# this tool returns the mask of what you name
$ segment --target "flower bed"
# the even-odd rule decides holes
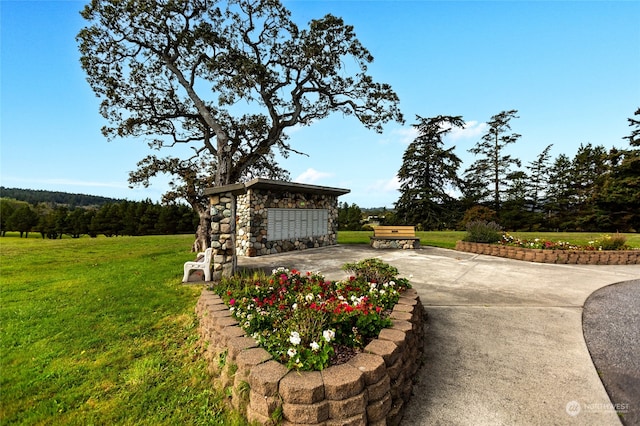
[[[374,424],[380,422],[395,424],[400,420],[404,403],[410,396],[413,378],[419,366],[422,343],[422,306],[415,290],[409,289],[406,280],[377,281],[365,276],[366,269],[355,272],[359,277],[339,282],[327,282],[318,274],[302,274],[297,271],[278,270],[266,281],[232,290],[222,284],[221,297],[208,290],[204,290],[196,308],[200,319],[200,332],[206,342],[206,354],[211,369],[218,377],[219,385],[227,389],[233,405],[244,412],[249,419],[268,425],[284,419],[285,424]],[[336,355],[351,342],[355,342],[350,357],[338,359]],[[384,270],[373,268],[384,275]]]
[[[619,234],[612,236],[608,235],[604,235],[597,239],[589,242],[585,245],[580,246],[566,241],[551,241],[538,238],[530,239],[521,239],[513,236],[508,233],[503,233],[501,239],[497,242],[502,245],[531,249],[552,250],[594,251],[625,250],[631,249],[626,243],[626,236]]]
[[[459,251],[496,256],[519,260],[543,263],[570,264],[615,265],[640,264],[640,250],[606,250],[567,248],[566,247],[560,248],[557,247],[544,249],[538,248],[528,248],[521,246],[498,244],[492,244],[457,241],[455,249]]]

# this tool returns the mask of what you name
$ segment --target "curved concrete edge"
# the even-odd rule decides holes
[[[640,279],[611,284],[594,291],[586,300],[583,310],[583,332],[586,344],[595,367],[611,400],[611,407],[595,407],[616,411],[624,425],[640,425]]]

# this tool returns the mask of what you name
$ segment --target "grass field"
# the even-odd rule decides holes
[[[530,233],[526,232],[515,232],[509,234],[522,239],[531,239],[538,238],[553,241],[567,241],[577,245],[585,245],[589,242],[602,237],[604,233],[592,233],[534,232]],[[422,246],[432,246],[444,248],[454,248],[457,241],[462,239],[466,233],[463,231],[429,231],[427,232],[416,232],[416,236],[420,238],[420,242]],[[369,237],[373,235],[373,231],[340,231],[338,234],[338,244],[369,244]],[[640,248],[640,233],[624,234],[626,236],[628,245],[635,248]]]
[[[0,342],[1,354],[0,377],[0,424],[68,424],[73,425],[106,424],[190,424],[245,424],[238,416],[225,410],[224,391],[212,389],[204,360],[199,355],[197,325],[194,309],[200,291],[199,287],[181,285],[182,263],[194,257],[189,251],[193,236],[163,236],[49,240],[5,237],[0,239]]]

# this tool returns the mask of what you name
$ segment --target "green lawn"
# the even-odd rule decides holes
[[[581,245],[585,245],[588,241],[592,241],[602,237],[605,233],[566,233],[544,232],[515,232],[510,234],[522,239],[532,239],[537,238],[555,241],[568,241],[574,244]],[[416,236],[419,237],[422,246],[432,246],[444,248],[454,248],[456,241],[461,240],[467,232],[461,231],[427,231],[423,232],[416,232]],[[338,244],[369,244],[369,236],[373,236],[373,231],[338,231]],[[627,239],[627,244],[635,248],[640,248],[640,233],[624,234]]]
[[[0,342],[1,354],[0,377],[0,424],[150,424],[245,424],[236,414],[226,412],[224,391],[212,389],[204,360],[199,355],[197,321],[193,310],[201,288],[181,285],[182,263],[194,257],[189,251],[193,236],[87,238],[58,240],[0,238]]]

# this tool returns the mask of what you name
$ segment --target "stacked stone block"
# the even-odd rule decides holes
[[[212,280],[219,280],[223,276],[228,276],[232,274],[235,269],[235,258],[234,254],[235,236],[235,229],[236,225],[235,218],[235,201],[233,193],[223,193],[210,196],[211,232],[211,245],[213,252]]]
[[[205,354],[211,371],[217,376],[216,385],[231,389],[231,404],[246,415],[249,420],[268,425],[278,423],[289,426],[306,425],[398,425],[402,417],[404,405],[411,395],[414,378],[421,362],[424,341],[423,328],[424,310],[416,291],[411,289],[404,292],[391,314],[392,326],[381,331],[377,339],[372,340],[360,353],[346,363],[330,367],[320,372],[291,371],[276,361],[252,339],[246,336],[219,297],[204,289],[195,309],[200,319],[199,331],[205,344]]]
[[[640,264],[640,250],[612,250],[608,251],[570,250],[553,250],[531,249],[519,247],[458,241],[455,249],[459,251],[496,256],[519,260],[541,263],[572,264],[609,265],[619,265]]]

